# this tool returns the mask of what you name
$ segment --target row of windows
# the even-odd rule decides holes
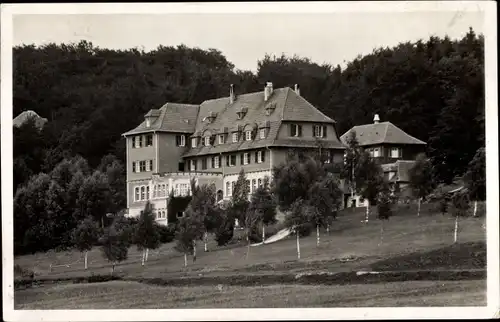
[[[401,158],[402,156],[402,152],[400,148],[394,147],[390,149],[390,158]],[[369,153],[371,157],[381,157],[382,155],[382,153],[381,148],[377,148],[372,148],[368,149]]]
[[[135,173],[142,172],[148,172],[153,171],[153,160],[147,160],[143,161],[136,161],[132,162],[132,172],[137,172]]]
[[[153,135],[151,134],[147,134],[145,135],[141,135],[133,136],[131,140],[132,144],[132,148],[135,148],[148,147],[153,145]]]
[[[240,156],[240,165],[247,165],[253,163],[261,163],[265,162],[266,150],[260,150],[253,153],[249,152],[241,153]],[[209,168],[219,168],[220,166],[221,156],[215,156],[211,157],[201,158],[201,170],[205,170]],[[237,154],[233,154],[225,156],[226,166],[232,167],[237,165]],[[190,171],[196,171],[198,168],[198,164],[197,160],[190,160],[189,165]],[[211,167],[209,167],[209,163],[211,163]],[[252,153],[253,155],[253,162],[252,159]]]
[[[326,138],[327,136],[327,126],[323,125],[313,125],[313,136],[319,138]],[[302,125],[298,124],[289,124],[289,132],[290,136],[295,137],[302,137]]]
[[[259,178],[259,179],[246,180],[246,183],[248,188],[249,194],[251,194],[256,191],[258,187],[262,187],[264,182],[264,179]],[[237,181],[233,181],[231,182],[227,181],[225,189],[226,195],[228,197],[232,196],[236,182]]]
[[[150,185],[136,186],[134,190],[134,202],[142,201],[146,201],[152,198],[157,198],[166,197],[168,194],[168,184],[153,185],[153,192],[151,197],[150,192]],[[175,184],[173,188],[174,196],[187,196],[191,194],[190,184]]]
[[[214,145],[215,137],[210,136],[206,136],[201,139],[201,146],[210,146]],[[252,141],[254,138],[254,134],[252,130],[248,130],[243,133],[243,139],[246,141]],[[235,143],[239,142],[240,138],[240,132],[233,132],[231,138],[231,143]],[[221,145],[226,143],[226,134],[218,134],[217,136],[218,144]],[[267,134],[266,128],[259,129],[259,139],[265,139]],[[198,144],[198,138],[194,137],[191,140],[191,147],[196,148]]]

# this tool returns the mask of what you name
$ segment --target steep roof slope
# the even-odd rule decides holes
[[[193,133],[195,126],[195,122],[199,109],[199,105],[170,103],[167,103],[159,109],[150,110],[145,116],[150,116],[155,117],[155,119],[148,128],[145,120],[137,127],[123,134],[124,136],[143,133],[153,131],[163,131],[185,133]]]
[[[289,140],[292,142],[283,142],[276,140],[282,121],[303,121],[323,123],[336,123],[332,119],[326,116],[291,89],[287,87],[273,90],[272,94],[266,102],[264,98],[264,91],[239,95],[231,105],[229,97],[205,101],[201,104],[196,123],[195,135],[199,136],[212,135],[224,132],[230,133],[239,130],[248,130],[256,128],[268,128],[266,138],[260,139],[258,135],[251,141],[240,140],[233,144],[228,137],[225,144],[208,146],[199,145],[195,148],[190,148],[184,156],[220,153],[232,151],[258,148],[270,146],[289,146],[316,147],[316,143],[311,139],[309,143],[301,140]],[[343,148],[342,144],[335,136],[326,141],[324,148]],[[246,109],[246,114],[242,119],[238,119],[237,112]],[[207,117],[213,113],[216,117],[212,123],[207,122]],[[266,110],[269,106],[273,108],[271,115],[266,115]]]
[[[359,145],[363,146],[386,143],[393,144],[404,144],[425,145],[426,143],[408,134],[390,122],[382,122],[378,123],[355,126],[341,136],[341,139],[344,144],[347,144],[347,140],[351,132],[355,131]]]

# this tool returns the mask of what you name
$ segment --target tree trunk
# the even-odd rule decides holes
[[[209,232],[205,231],[204,236],[204,251],[207,252],[208,252],[207,241],[208,243],[208,233]]]
[[[101,225],[103,229],[104,227],[104,217],[101,217]]]
[[[149,249],[150,248],[146,248],[145,259],[146,263],[148,261]]]
[[[317,237],[316,244],[317,242],[317,247],[319,247],[320,243],[320,233],[319,226],[317,223],[316,228]]]
[[[418,205],[417,216],[420,216],[421,202],[422,198],[419,198],[418,201]]]
[[[143,247],[142,252],[142,258],[141,265],[144,266],[145,264],[145,250]]]
[[[458,216],[456,216],[455,221],[454,236],[454,243],[457,243],[458,235]]]
[[[264,245],[265,241],[265,226],[263,222],[262,224],[262,242]]]
[[[187,253],[184,253],[184,267],[187,267]]]
[[[197,258],[196,249],[196,242],[197,241],[193,240],[193,263],[195,263]]]
[[[249,228],[246,229],[248,229],[247,232],[247,237],[246,235],[247,243],[247,248],[246,259],[247,261],[249,257],[250,247],[249,231]]]
[[[369,216],[370,204],[369,200],[367,200],[366,213],[365,222],[368,222],[369,220]]]
[[[383,240],[384,226],[384,221],[382,218],[381,222],[380,237],[380,239],[379,246],[383,244]]]
[[[300,259],[300,245],[299,236],[299,232],[297,229],[296,235],[297,251],[297,257],[299,261]]]
[[[87,258],[88,260],[88,251],[85,251],[84,256],[84,260],[85,270],[87,270],[88,266],[87,262],[88,264]]]
[[[112,262],[111,275],[113,276],[115,268],[115,262]]]
[[[474,206],[473,217],[476,217],[477,215],[477,205],[478,201],[476,199],[474,202]]]
[[[330,225],[331,224],[327,223],[326,231],[329,236],[330,233]]]

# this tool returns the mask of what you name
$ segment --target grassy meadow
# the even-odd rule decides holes
[[[343,210],[327,234],[323,229],[320,235],[320,246],[316,247],[316,234],[301,239],[301,259],[297,261],[296,242],[294,235],[272,244],[250,247],[249,255],[245,244],[217,247],[214,241],[209,241],[209,252],[203,252],[202,242],[198,247],[198,258],[194,264],[189,256],[188,268],[184,267],[184,256],[173,249],[173,242],[150,252],[148,261],[143,268],[140,263],[141,253],[134,247],[130,248],[128,260],[118,265],[115,272],[128,281],[117,281],[87,284],[58,283],[41,285],[15,292],[16,308],[170,308],[193,307],[274,307],[377,306],[480,305],[485,302],[485,280],[459,281],[412,281],[348,285],[306,285],[279,283],[272,285],[249,286],[231,285],[231,278],[328,272],[333,273],[355,271],[473,270],[485,268],[485,217],[459,219],[458,244],[453,245],[454,216],[437,214],[434,205],[426,204],[418,218],[415,206],[401,205],[390,220],[383,223],[383,239],[381,235],[382,222],[378,220],[374,208],[369,223],[363,223],[365,208]],[[110,273],[110,264],[103,258],[100,249],[95,248],[89,254],[89,270],[84,270],[82,253],[74,251],[28,255],[15,258],[15,264],[35,272],[35,278],[39,280],[78,277]],[[144,279],[183,279],[192,277],[214,278],[214,285],[171,286],[132,282]],[[152,296],[141,297],[145,290]],[[107,298],[102,301],[91,299],[100,297]]]

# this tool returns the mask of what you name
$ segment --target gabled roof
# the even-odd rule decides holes
[[[30,119],[33,118],[35,122],[35,126],[40,129],[41,129],[48,120],[47,119],[40,116],[34,111],[30,110],[26,110],[28,111],[24,111],[18,115],[18,116],[13,119],[13,126],[18,127],[22,126],[25,123]]]
[[[345,144],[347,144],[347,139],[352,131],[356,132],[356,137],[360,146],[365,146],[377,144],[403,144],[422,145],[426,145],[426,143],[408,134],[390,122],[381,122],[378,123],[355,126],[341,136],[341,141]]]
[[[176,132],[183,133],[192,133],[194,130],[196,117],[198,113],[199,107],[198,105],[169,103],[167,103],[159,109],[151,109],[145,116],[151,117],[155,118],[148,128],[145,119],[138,127],[123,134],[124,136],[154,131]]]

